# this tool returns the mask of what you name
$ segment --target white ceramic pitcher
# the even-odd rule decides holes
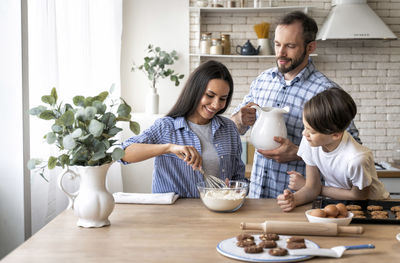
[[[115,203],[112,194],[108,192],[105,185],[107,172],[111,164],[110,163],[99,166],[75,166],[67,168],[58,178],[58,187],[69,197],[69,208],[73,209],[75,215],[79,217],[77,224],[78,226],[85,227],[100,227],[110,225],[108,217],[114,209]],[[70,179],[80,178],[80,186],[78,191],[74,193],[71,193],[65,190],[62,183],[63,181],[63,177],[68,174],[71,175]]]
[[[250,139],[251,143],[255,146],[256,149],[269,150],[275,149],[281,145],[273,140],[274,136],[277,136],[285,138],[287,137],[287,132],[286,125],[284,119],[282,115],[289,112],[289,107],[280,108],[266,107],[261,108],[257,104],[250,107],[257,109],[258,117],[252,129]]]

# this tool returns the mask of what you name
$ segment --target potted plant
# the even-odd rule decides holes
[[[177,52],[174,49],[171,53],[161,50],[161,47],[155,47],[150,43],[147,48],[147,55],[144,59],[144,63],[140,65],[133,64],[131,71],[140,70],[145,74],[150,82],[150,86],[151,90],[149,99],[150,109],[150,113],[154,114],[158,114],[159,94],[158,96],[156,85],[159,79],[168,77],[177,87],[180,83],[180,81],[184,76],[183,74],[175,73],[169,66],[174,64],[176,60],[178,60]]]
[[[73,100],[73,105],[66,103],[58,103],[58,95],[54,87],[49,94],[40,98],[47,106],[41,105],[31,109],[30,114],[52,122],[51,130],[44,137],[48,144],[55,144],[59,150],[58,156],[49,156],[47,162],[39,159],[31,159],[28,163],[28,169],[40,169],[42,177],[45,168],[52,169],[58,166],[66,168],[59,178],[59,187],[66,193],[70,200],[70,205],[79,218],[78,225],[85,227],[99,227],[110,224],[108,218],[114,207],[114,201],[112,195],[105,189],[105,178],[109,167],[113,162],[121,159],[124,155],[124,151],[115,137],[123,128],[117,127],[118,122],[129,122],[129,127],[135,134],[139,134],[139,124],[131,120],[131,107],[121,98],[119,102],[112,99],[108,109],[105,100],[110,97],[109,92],[105,91],[93,97],[75,96]],[[67,193],[62,184],[62,177],[67,174],[72,174],[72,177],[80,177],[80,189],[78,193]]]

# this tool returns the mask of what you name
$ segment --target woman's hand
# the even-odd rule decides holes
[[[303,175],[295,171],[288,171],[289,177],[290,175],[289,183],[288,187],[292,190],[296,191],[303,187],[305,185],[306,181],[306,180]]]
[[[290,190],[286,189],[285,189],[283,193],[277,197],[277,204],[281,207],[284,212],[288,212],[292,210],[296,207],[294,199],[294,195]]]
[[[202,160],[201,156],[198,152],[195,147],[182,145],[170,144],[169,147],[169,152],[174,154],[184,161],[189,165],[193,167],[194,170],[199,170],[202,166]]]

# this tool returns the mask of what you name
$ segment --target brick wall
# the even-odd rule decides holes
[[[355,124],[359,128],[361,141],[373,151],[376,161],[391,161],[395,144],[400,138],[400,40],[385,41],[381,40],[347,40],[335,41],[329,40],[327,41],[318,41],[317,56],[312,58],[317,68],[351,94],[358,106],[358,113],[355,119]],[[201,18],[200,26],[198,12],[190,11],[190,53],[198,53],[199,32],[213,32],[213,37],[217,37],[221,33],[231,34],[231,49],[233,53],[237,44],[243,45],[248,38],[256,45],[256,35],[253,29],[253,25],[264,21],[271,23],[270,39],[273,39],[273,31],[277,19],[282,13],[273,14],[269,13],[209,13]],[[229,68],[233,76],[235,85],[235,93],[228,114],[232,112],[233,108],[240,103],[244,95],[248,92],[251,81],[263,70],[276,65],[273,58],[248,59],[228,58],[217,58]],[[368,5],[375,11],[398,37],[400,34],[400,0],[381,0],[371,1],[367,0]],[[331,0],[319,0],[301,1],[281,0],[277,2],[281,6],[295,6],[299,5],[311,7],[308,13],[316,20],[320,27],[331,9]],[[190,71],[206,59],[190,56]],[[254,1],[246,0],[247,5],[251,7]],[[262,6],[268,6],[269,1],[262,1]],[[191,6],[195,6],[196,1],[191,0]]]

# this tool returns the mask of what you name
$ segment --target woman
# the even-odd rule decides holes
[[[130,138],[122,145],[125,150],[125,155],[122,160],[124,164],[142,161],[150,158],[155,157],[152,187],[154,193],[174,192],[183,197],[200,197],[196,188],[197,182],[204,181],[199,171],[202,167],[206,174],[214,175],[223,179],[228,178],[233,180],[244,179],[245,166],[241,159],[242,150],[240,136],[234,123],[229,119],[218,115],[225,112],[232,98],[233,90],[233,81],[229,71],[223,64],[215,61],[209,61],[200,65],[189,77],[176,103],[166,116],[157,120],[152,126],[141,134]]]

